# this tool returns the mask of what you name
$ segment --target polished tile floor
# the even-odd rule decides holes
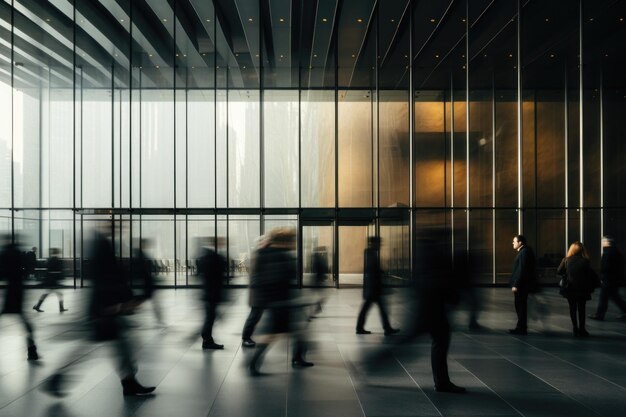
[[[108,345],[96,345],[87,340],[81,317],[87,290],[65,290],[67,313],[59,314],[54,294],[43,304],[44,314],[26,310],[36,329],[36,337],[42,359],[36,363],[27,363],[21,323],[13,316],[0,316],[0,416],[151,416],[185,417],[190,416],[248,417],[259,416],[342,416],[626,416],[626,323],[615,319],[618,313],[612,305],[605,322],[589,322],[591,339],[575,339],[571,335],[566,303],[553,289],[546,289],[540,299],[531,301],[530,335],[510,337],[505,331],[514,325],[513,301],[509,289],[478,289],[484,303],[480,320],[485,329],[474,333],[467,330],[467,315],[462,305],[452,315],[454,326],[449,362],[452,381],[469,389],[466,395],[435,393],[430,370],[428,337],[392,349],[392,353],[372,364],[368,354],[391,346],[393,338],[384,338],[376,306],[370,311],[367,327],[373,335],[354,335],[354,322],[361,302],[359,289],[325,290],[326,306],[321,315],[307,326],[312,344],[308,357],[316,365],[308,369],[291,369],[289,340],[281,339],[268,353],[262,370],[269,375],[251,379],[243,367],[253,350],[240,347],[240,330],[248,312],[246,289],[230,290],[214,330],[215,340],[226,345],[223,351],[201,351],[198,333],[203,317],[197,289],[162,290],[157,293],[168,326],[163,328],[157,326],[149,303],[131,318],[139,366],[138,380],[158,386],[154,396],[145,398],[123,398]],[[73,383],[69,395],[60,401],[39,390],[42,384],[55,368],[67,361],[67,352],[78,348],[80,361],[71,374]],[[394,325],[402,327],[401,316],[411,309],[397,289],[388,298]],[[25,306],[32,306],[41,290],[27,290]],[[588,307],[595,307],[596,296]]]

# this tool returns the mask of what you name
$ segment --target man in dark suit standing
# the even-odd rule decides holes
[[[527,311],[528,295],[535,289],[537,284],[536,277],[536,264],[534,252],[527,244],[526,238],[522,235],[516,235],[513,239],[512,245],[514,250],[518,252],[514,262],[510,283],[514,296],[516,313],[518,318],[516,328],[508,330],[510,334],[523,335],[527,335]]]
[[[380,266],[379,256],[380,248],[380,237],[368,237],[368,247],[364,252],[364,271],[363,294],[364,302],[358,317],[356,328],[356,334],[370,334],[371,332],[364,329],[364,326],[367,313],[373,303],[378,304],[385,335],[391,335],[396,333],[400,330],[392,328],[387,315],[382,295],[382,272]]]
[[[624,275],[622,259],[621,255],[612,238],[608,236],[604,236],[602,240],[603,253],[601,263],[601,287],[598,305],[596,313],[589,316],[591,319],[603,321],[608,307],[608,302],[610,298],[620,309],[623,315],[619,318],[626,318],[626,302],[620,297],[619,288],[624,284]]]

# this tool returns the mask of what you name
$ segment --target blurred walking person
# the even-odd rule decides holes
[[[576,241],[570,245],[567,255],[560,264],[557,270],[557,275],[562,277],[562,284],[560,290],[561,295],[568,300],[570,316],[573,327],[573,335],[577,337],[586,337],[590,336],[585,327],[585,317],[586,302],[591,299],[591,295],[598,281],[596,273],[592,269],[587,251],[581,242]]]
[[[64,307],[64,301],[62,292],[60,290],[61,286],[60,282],[63,278],[63,268],[62,263],[59,257],[61,251],[57,248],[50,248],[50,257],[47,261],[47,268],[44,280],[42,284],[47,290],[40,297],[37,303],[32,308],[38,312],[43,312],[40,307],[43,303],[49,294],[53,293],[57,296],[59,305],[59,312],[61,313],[69,310]]]
[[[108,238],[98,233],[94,238],[88,259],[90,274],[92,281],[91,295],[88,307],[88,325],[91,331],[91,337],[96,342],[109,342],[115,353],[117,370],[121,380],[123,396],[133,396],[151,394],[156,388],[142,386],[136,379],[137,367],[134,355],[134,349],[128,335],[128,325],[126,321],[125,314],[134,310],[138,304],[138,300],[134,299],[124,270],[115,257],[114,250],[112,243]],[[84,351],[84,346],[79,346],[69,354],[65,361],[66,365],[61,367],[49,378],[43,388],[50,394],[56,396],[62,396],[66,395],[64,388],[66,376],[69,370],[77,364],[76,357]]]
[[[257,248],[252,257],[250,271],[249,298],[250,312],[245,322],[242,332],[242,347],[251,348],[256,346],[256,342],[251,338],[257,325],[262,318],[264,309],[260,304],[254,286],[257,281],[255,275],[258,270],[257,266],[259,258],[263,257],[266,250],[269,246],[270,239],[269,235],[264,235],[259,238]]]
[[[138,298],[143,304],[150,299],[152,303],[153,312],[159,326],[164,326],[162,311],[155,293],[155,278],[153,272],[153,265],[152,261],[146,254],[152,247],[153,243],[152,239],[142,238],[140,241],[140,246],[133,251],[133,257],[131,263],[131,274],[133,281],[141,285],[142,292]]]
[[[599,299],[597,309],[595,314],[588,316],[592,319],[597,320],[604,320],[608,307],[608,300],[613,301],[621,311],[620,319],[626,319],[626,303],[621,297],[619,293],[620,287],[624,285],[624,273],[622,256],[612,237],[608,236],[604,236],[602,240],[602,246],[603,250],[600,275],[601,281],[601,285]]]
[[[215,250],[212,247],[215,240],[207,238],[204,245],[201,249],[202,253],[198,261],[198,272],[202,279],[204,291],[203,299],[205,304],[205,319],[201,333],[202,337],[202,349],[223,349],[224,345],[215,343],[213,338],[212,331],[216,315],[217,308],[222,296],[223,281],[227,266],[226,260]],[[217,247],[221,246],[222,238],[217,238]]]
[[[27,359],[30,361],[38,360],[39,358],[34,339],[34,331],[32,326],[26,317],[23,311],[23,299],[24,293],[23,282],[25,271],[23,254],[19,250],[16,242],[12,242],[10,236],[4,236],[5,243],[0,252],[0,280],[6,280],[7,284],[3,309],[1,314],[14,314],[18,315],[23,325],[26,332],[27,350]]]
[[[256,345],[255,352],[248,366],[249,372],[253,377],[261,374],[259,370],[263,357],[271,343],[279,336],[293,334],[295,339],[292,361],[292,367],[312,367],[313,363],[305,360],[306,345],[303,334],[299,331],[299,327],[305,320],[298,322],[298,318],[304,319],[304,308],[312,304],[290,297],[290,282],[296,278],[297,272],[295,259],[290,253],[295,247],[295,230],[288,228],[280,228],[272,231],[268,245],[257,253],[256,266],[252,279],[250,292],[253,304],[268,310],[270,322],[266,334]]]
[[[389,321],[383,296],[382,277],[382,271],[380,267],[380,238],[373,236],[368,238],[368,247],[364,252],[364,260],[363,303],[357,320],[356,329],[356,334],[370,334],[372,332],[364,329],[367,314],[373,303],[378,305],[385,336],[391,335],[400,332],[392,327]]]

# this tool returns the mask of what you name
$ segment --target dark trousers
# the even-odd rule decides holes
[[[377,303],[380,311],[381,319],[382,323],[385,330],[391,329],[391,325],[390,325],[383,300],[381,299],[375,301],[369,300],[365,300],[361,308],[358,318],[356,328],[358,330],[363,330],[367,314],[373,303]]]
[[[215,302],[206,302],[205,307],[205,319],[202,330],[202,335],[203,341],[209,342],[209,343],[213,342],[212,330],[216,315],[216,311],[217,303]]]
[[[568,299],[570,316],[574,329],[585,330],[585,321],[586,317],[585,314],[586,304],[586,300],[580,300]],[[578,321],[577,318],[577,313],[578,315]]]
[[[620,309],[623,314],[626,314],[626,303],[620,296],[618,287],[602,287],[600,291],[598,306],[596,315],[599,317],[604,318],[605,315],[608,309],[608,303],[609,299],[613,301]]]
[[[252,307],[248,317],[245,322],[242,334],[242,339],[250,339],[253,333],[256,326],[262,317],[264,309],[260,307]]]
[[[441,387],[450,383],[447,362],[447,357],[450,344],[450,327],[444,310],[439,315],[439,317],[435,317],[435,321],[431,327],[430,332],[432,337],[431,352],[431,364],[434,382],[436,387]]]
[[[522,291],[518,289],[514,294],[514,298],[515,308],[517,315],[518,320],[517,322],[516,329],[523,330],[527,330],[527,315],[528,295],[528,291]]]

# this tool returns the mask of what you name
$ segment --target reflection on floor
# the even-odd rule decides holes
[[[467,331],[467,314],[462,309],[454,314],[455,327],[449,361],[452,381],[469,389],[466,395],[436,393],[433,388],[429,357],[429,339],[422,338],[395,351],[395,357],[367,373],[361,356],[389,342],[383,335],[377,310],[369,313],[367,327],[373,335],[354,335],[355,320],[361,301],[361,291],[356,289],[326,289],[327,302],[323,313],[308,324],[313,345],[307,357],[316,364],[310,369],[291,369],[288,341],[284,339],[269,351],[263,368],[270,376],[250,379],[243,367],[252,352],[240,346],[240,330],[248,312],[246,289],[230,290],[214,332],[217,342],[226,344],[223,351],[202,351],[197,335],[202,319],[198,290],[163,290],[158,293],[168,324],[168,328],[158,328],[149,305],[130,318],[134,324],[140,371],[137,378],[144,383],[157,385],[156,396],[147,398],[124,398],[113,366],[107,358],[109,346],[90,345],[83,338],[85,334],[80,322],[82,307],[87,295],[85,290],[65,290],[68,313],[59,314],[53,294],[47,299],[40,314],[28,309],[27,314],[32,320],[42,360],[36,364],[27,363],[21,323],[10,316],[0,316],[0,416],[233,416],[316,416],[610,416],[623,416],[626,409],[626,323],[615,319],[617,312],[612,305],[606,321],[587,324],[592,337],[587,339],[572,338],[566,303],[552,288],[544,291],[542,309],[535,300],[530,307],[536,317],[530,321],[530,335],[511,337],[505,331],[514,324],[513,301],[509,289],[480,289],[485,308],[480,320],[486,329],[478,332]],[[81,353],[83,361],[77,368],[75,387],[63,401],[52,398],[38,390],[41,384],[59,364],[66,352],[77,346],[85,346]],[[389,303],[395,326],[401,326],[397,319],[409,304],[402,304],[401,290],[395,289]],[[25,307],[31,307],[41,290],[27,290]]]

